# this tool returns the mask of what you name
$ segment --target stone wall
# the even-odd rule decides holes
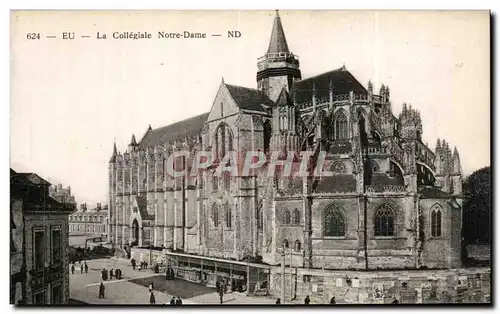
[[[333,272],[316,270],[298,269],[292,268],[290,276],[290,268],[286,268],[285,277],[285,292],[287,303],[296,296],[292,303],[303,303],[304,297],[309,296],[312,304],[326,304],[330,302],[330,298],[334,296],[337,304],[374,304],[391,303],[396,299],[400,303],[413,304],[418,303],[489,303],[491,296],[491,270],[487,268],[480,268],[445,270],[382,271],[371,272],[353,271]],[[281,296],[281,269],[277,267],[271,270],[270,293],[277,298]]]

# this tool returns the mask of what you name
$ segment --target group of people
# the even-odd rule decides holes
[[[145,261],[141,261],[139,265],[139,266],[138,270],[141,271],[143,269],[147,269],[148,265],[149,264]],[[131,263],[133,270],[136,270],[137,264],[136,260],[133,257],[131,260]]]
[[[170,301],[170,305],[182,305],[183,303],[181,298],[177,297],[174,296]]]
[[[87,275],[89,269],[87,264],[85,260],[82,264],[80,260],[80,270],[82,275],[85,272]],[[71,271],[74,275],[76,266],[74,261],[71,265]]]
[[[101,276],[102,280],[106,281],[108,278],[108,274],[110,279],[113,279],[113,275],[114,277],[115,275],[116,279],[121,279],[123,278],[121,269],[116,269],[115,271],[112,267],[109,271],[107,269],[103,268],[101,272]]]

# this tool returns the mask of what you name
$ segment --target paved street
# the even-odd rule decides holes
[[[128,260],[110,259],[99,259],[87,261],[89,268],[89,274],[81,274],[77,263],[76,267],[75,274],[70,274],[70,298],[79,301],[91,304],[149,304],[149,293],[148,289],[149,283],[153,282],[156,304],[162,304],[169,303],[173,295],[182,298],[184,304],[221,304],[215,289],[182,280],[168,281],[164,279],[165,277],[154,273],[151,271],[133,271]],[[264,297],[247,297],[246,295],[237,293],[232,293],[224,296],[224,304],[271,304],[275,302],[273,299]],[[122,269],[124,279],[120,280],[113,279],[105,281],[105,299],[98,298],[101,271],[104,267],[109,270],[111,267]]]

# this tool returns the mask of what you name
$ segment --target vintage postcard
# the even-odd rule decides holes
[[[152,305],[173,306],[258,304],[303,306],[321,304],[491,304],[490,99],[490,11],[299,11],[273,10],[269,11],[11,11],[10,20],[10,122],[10,303],[17,305]]]

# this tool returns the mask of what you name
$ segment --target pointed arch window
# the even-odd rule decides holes
[[[295,209],[293,212],[292,216],[292,220],[294,225],[300,225],[301,220],[300,219],[300,213],[298,209]]]
[[[218,215],[218,205],[216,204],[214,204],[212,208],[212,219],[215,227],[218,227],[219,222]]]
[[[228,204],[226,204],[225,207],[225,215],[226,227],[228,228],[232,228],[232,217],[231,206]]]
[[[326,209],[324,213],[324,236],[344,237],[346,232],[346,225],[344,216],[341,210],[337,207],[333,205],[329,205]]]
[[[257,226],[258,230],[261,231],[263,230],[263,210],[261,207],[258,211],[258,215]]]
[[[287,249],[289,248],[289,243],[287,239],[283,240],[283,244],[282,242],[284,248]]]
[[[440,237],[442,234],[442,211],[440,206],[436,204],[432,207],[431,212],[431,237]]]
[[[285,209],[284,214],[284,223],[285,225],[289,225],[291,221],[290,213],[288,209]]]
[[[215,141],[215,155],[219,162],[225,157],[227,152],[233,150],[233,136],[232,132],[230,128],[227,124],[223,122],[217,127],[214,133]]]
[[[335,140],[343,140],[348,138],[348,134],[347,119],[346,115],[342,112],[340,112],[335,118]]]
[[[375,236],[395,236],[395,231],[394,229],[395,225],[395,214],[392,208],[385,204],[384,204],[375,211],[374,222]]]
[[[301,249],[301,242],[298,240],[295,241],[294,251],[299,252]]]
[[[225,190],[229,190],[231,186],[231,175],[228,171],[224,172],[223,178],[224,182],[224,188]]]

